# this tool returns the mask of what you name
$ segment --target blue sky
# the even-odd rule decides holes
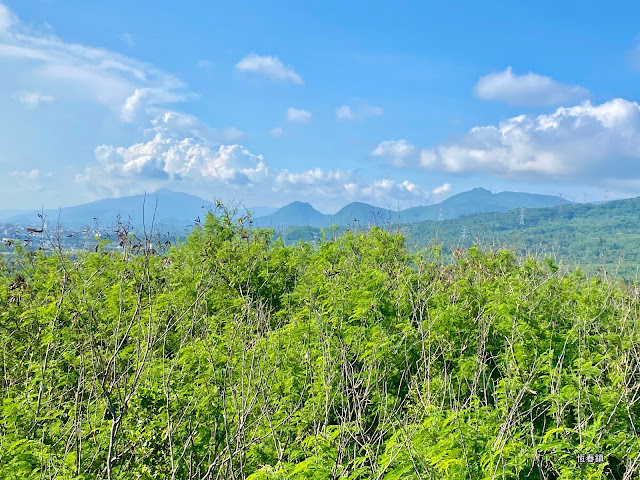
[[[0,0],[0,183],[0,208],[67,206],[96,199],[152,191],[162,187],[249,205],[280,206],[294,200],[305,200],[328,213],[356,199],[381,206],[404,207],[434,202],[474,187],[558,194],[577,201],[602,199],[605,189],[610,197],[637,196],[640,189],[640,108],[637,103],[640,74],[640,7],[632,2],[448,2],[195,2],[43,0]]]

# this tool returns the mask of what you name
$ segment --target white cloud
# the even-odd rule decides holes
[[[448,192],[451,190],[452,186],[450,183],[445,183],[441,185],[434,188],[431,192],[432,194],[437,195]]]
[[[154,134],[160,133],[171,138],[184,138],[189,137],[194,138],[208,145],[216,145],[222,142],[228,142],[237,140],[243,137],[244,133],[240,130],[234,127],[218,128],[213,128],[203,125],[199,118],[191,115],[172,111],[152,110],[155,116],[151,121],[153,128],[146,130],[147,133]]]
[[[301,85],[304,83],[302,78],[295,70],[292,66],[286,66],[278,57],[272,56],[261,56],[253,53],[248,55],[238,62],[235,67],[237,71],[255,73],[264,75],[273,80],[288,82]]]
[[[356,181],[354,171],[334,170],[325,171],[319,168],[314,168],[299,172],[291,172],[287,169],[283,169],[275,173],[273,178],[270,181],[272,190],[280,195],[284,195],[289,194],[291,197],[301,199],[340,199],[341,203],[348,194],[346,187],[349,183]]]
[[[249,186],[268,173],[261,155],[254,155],[239,145],[222,145],[217,148],[211,148],[192,138],[177,140],[158,133],[152,140],[127,147],[100,146],[95,149],[96,165],[86,168],[84,172],[76,177],[76,182],[100,186],[117,195],[130,192],[139,189],[140,185],[160,185],[170,181],[187,181],[193,183],[208,182],[212,184],[244,186]]]
[[[336,170],[324,171],[318,167],[301,172],[290,172],[285,169],[274,175],[273,190],[281,192],[291,192],[306,198],[311,197],[340,200],[342,207],[345,201],[352,201],[357,200],[371,202],[378,204],[388,204],[400,201],[424,201],[425,197],[419,186],[407,180],[399,182],[387,178],[370,181],[365,179],[358,178],[355,172],[351,171]]]
[[[315,168],[299,171],[272,168],[268,166],[262,155],[254,154],[239,144],[217,145],[207,135],[216,132],[212,129],[204,129],[196,117],[170,112],[159,113],[152,123],[152,127],[145,132],[153,137],[145,141],[125,147],[102,145],[95,149],[95,161],[75,177],[75,182],[101,194],[123,195],[137,193],[143,189],[152,190],[168,185],[179,186],[194,191],[200,188],[209,192],[215,190],[217,194],[237,198],[240,194],[244,200],[255,199],[263,201],[281,202],[283,198],[329,201],[342,206],[346,200],[359,200],[392,203],[402,200],[423,200],[424,196],[419,187],[410,181],[397,182],[389,179],[370,181],[349,170],[326,170]]]
[[[26,106],[31,109],[34,109],[40,105],[40,104],[53,102],[56,99],[52,96],[48,95],[44,95],[38,92],[20,92],[13,95],[14,100],[18,101]]]
[[[119,37],[122,42],[131,47],[134,46],[134,41],[132,35],[129,33],[124,33],[119,36]]]
[[[420,153],[420,158],[418,166],[425,168],[429,168],[433,163],[437,161],[437,155],[433,149],[423,149]]]
[[[383,112],[382,108],[375,106],[368,106],[364,105],[352,108],[348,105],[344,105],[336,109],[336,116],[338,120],[355,121],[363,120],[369,117],[380,116]]]
[[[299,123],[307,124],[311,122],[312,118],[312,112],[301,109],[298,109],[291,107],[287,110],[286,118],[288,122]]]
[[[149,122],[142,138],[134,142],[100,145],[94,149],[94,159],[77,172],[75,182],[84,188],[86,196],[97,198],[106,195],[125,195],[167,186],[208,196],[215,195],[225,199],[235,198],[274,204],[300,198],[343,206],[345,201],[375,199],[395,204],[395,195],[420,198],[419,187],[408,181],[398,182],[386,179],[372,181],[351,170],[326,170],[316,168],[298,171],[269,167],[263,157],[242,146],[238,140],[243,134],[238,128],[210,128],[195,116],[169,110],[169,105],[193,97],[179,79],[151,65],[109,50],[65,42],[48,31],[44,33],[22,24],[0,1],[0,71],[9,73],[3,77],[8,93],[25,87],[25,92],[16,94],[16,100],[34,106],[55,100],[54,108],[61,109],[87,103],[105,106],[117,119],[136,123],[129,131],[135,132]],[[277,58],[250,55],[236,65],[239,71],[265,75],[269,78],[302,85],[303,79],[292,67],[286,66]],[[52,174],[37,169],[8,173],[5,183],[21,191],[40,189]],[[287,120],[308,123],[313,118],[310,111],[292,108],[287,111]],[[78,189],[64,188],[65,192],[44,187],[44,193],[64,197],[67,202],[79,201],[83,193],[67,194]],[[272,129],[272,135],[285,134],[282,128]],[[69,117],[80,118],[69,109]],[[201,69],[210,65],[200,61]],[[71,167],[78,158],[68,161]]]
[[[480,78],[474,88],[475,94],[481,99],[502,101],[511,105],[530,106],[548,106],[564,104],[588,98],[589,94],[588,90],[582,87],[565,85],[555,81],[549,77],[531,73],[520,75],[513,75],[512,70],[509,66],[505,71],[489,74]]]
[[[381,157],[390,160],[393,165],[399,167],[409,166],[415,163],[418,156],[418,149],[414,146],[402,139],[401,140],[385,141],[381,142],[371,153],[372,156]]]
[[[13,25],[17,23],[17,18],[9,8],[4,5],[0,2],[0,33],[8,31]]]
[[[300,172],[291,172],[286,169],[281,170],[275,177],[275,184],[284,188],[294,185],[297,186],[303,185],[312,186],[318,186],[322,185],[326,186],[338,184],[345,182],[351,179],[353,174],[351,171],[343,171],[339,170],[331,171],[325,171],[319,168],[315,168]]]
[[[42,185],[38,182],[45,178],[54,176],[51,172],[44,172],[38,169],[34,169],[27,171],[14,171],[9,174],[17,179],[17,183],[21,189],[25,189],[31,191],[38,191],[43,189]]]
[[[283,128],[279,127],[278,127],[271,129],[269,133],[273,136],[278,137],[282,136],[284,133],[284,132]]]
[[[418,185],[407,180],[399,182],[387,178],[375,180],[367,184],[361,185],[354,183],[347,184],[345,187],[351,199],[360,198],[372,202],[380,204],[386,204],[390,202],[401,200],[406,201],[421,201],[425,200],[425,196]]]
[[[150,93],[148,89],[140,88],[136,88],[132,95],[127,98],[122,108],[121,113],[121,117],[124,121],[128,122],[132,122],[135,118],[135,116],[141,105],[145,99]]]
[[[42,177],[51,177],[53,174],[50,172],[44,172],[38,169],[33,169],[28,171],[14,171],[9,174],[12,176],[17,177],[24,180],[30,180],[30,181],[38,179]]]
[[[615,99],[599,105],[593,105],[587,101],[579,105],[568,108],[562,107],[550,114],[536,116],[522,115],[508,119],[495,126],[474,127],[467,134],[453,142],[422,151],[420,166],[429,169],[456,173],[481,172],[503,177],[538,178],[569,182],[588,181],[592,183],[635,178],[640,179],[640,104],[622,99]]]
[[[190,97],[183,83],[175,77],[151,65],[109,50],[65,42],[51,34],[38,32],[29,27],[24,27],[5,5],[0,4],[0,60],[3,70],[11,69],[15,77],[28,77],[33,90],[52,90],[58,99],[89,100],[108,106],[113,111],[123,115],[124,120],[131,119],[137,111],[149,106],[182,101]]]
[[[275,170],[268,167],[261,155],[255,155],[240,145],[221,145],[215,148],[207,146],[202,140],[191,138],[175,138],[165,132],[156,134],[151,140],[126,147],[100,146],[95,149],[96,163],[77,176],[75,182],[97,187],[117,195],[139,191],[141,187],[156,188],[171,182],[187,183],[191,185],[202,184],[224,188],[228,191],[238,190],[245,195],[255,188],[262,192],[287,192],[298,194],[305,192],[321,196],[338,196],[344,193],[344,184],[352,179],[354,173],[347,171],[324,171],[320,169],[312,169],[301,172],[291,172],[287,169]]]

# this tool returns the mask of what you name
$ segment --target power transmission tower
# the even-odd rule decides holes
[[[604,203],[607,203],[608,201],[609,196],[609,192],[610,191],[606,190],[604,192]]]
[[[524,219],[524,208],[521,208],[520,215],[520,225],[524,225],[525,224]]]
[[[443,207],[441,204],[439,210],[439,215],[438,219],[439,221],[443,221],[444,217],[443,211]]]
[[[560,213],[562,213],[563,195],[563,193],[559,193],[558,204],[558,209]]]
[[[464,226],[462,227],[461,236],[461,241],[464,241],[466,239],[468,232],[468,230],[466,226]]]

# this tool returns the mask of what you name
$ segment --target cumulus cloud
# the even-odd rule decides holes
[[[248,188],[272,184],[278,173],[268,168],[262,156],[254,154],[237,143],[227,144],[219,143],[238,137],[241,132],[234,129],[217,129],[204,126],[197,117],[170,111],[157,111],[145,133],[151,139],[125,147],[102,145],[95,149],[95,163],[76,176],[75,181],[117,195],[128,194],[144,188],[156,188],[174,182],[184,182],[193,186],[205,184],[211,187]]]
[[[40,104],[53,102],[56,99],[52,96],[48,95],[44,95],[38,92],[18,92],[13,95],[13,99],[25,105],[27,108],[34,109],[40,105]]]
[[[474,93],[481,99],[501,101],[516,106],[547,106],[564,104],[588,98],[589,94],[588,90],[582,87],[565,85],[555,81],[549,77],[531,73],[515,76],[509,66],[505,71],[489,74],[480,78],[474,88]]]
[[[254,53],[248,55],[238,62],[235,67],[237,71],[254,73],[266,76],[271,79],[301,85],[304,83],[302,78],[295,70],[292,66],[286,66],[278,57],[272,56],[261,56]]]
[[[270,181],[272,190],[281,194],[289,194],[294,197],[303,198],[343,199],[348,192],[345,188],[345,185],[355,180],[353,171],[333,170],[326,171],[319,168],[314,168],[299,172],[292,172],[287,169],[283,169],[274,173],[273,177]]]
[[[337,184],[351,180],[353,173],[350,171],[343,171],[339,170],[331,171],[325,171],[319,168],[315,168],[300,172],[291,172],[287,169],[280,170],[275,177],[275,185],[285,188],[293,185],[297,186],[301,185],[314,186],[325,185],[325,186]]]
[[[413,165],[418,157],[419,152],[417,148],[406,141],[407,140],[402,139],[400,140],[382,141],[371,153],[372,156],[384,158],[390,161],[394,166],[401,167],[409,166]]]
[[[12,70],[30,78],[32,83],[38,90],[45,89],[61,93],[55,96],[83,100],[91,100],[107,106],[127,120],[133,118],[138,110],[149,106],[177,102],[190,98],[185,85],[175,77],[151,65],[109,50],[65,42],[54,35],[42,33],[23,26],[15,15],[5,6],[0,3],[0,60],[5,64],[10,63]]]
[[[96,165],[88,167],[84,172],[76,177],[76,182],[101,186],[116,194],[127,193],[139,183],[146,185],[156,185],[168,181],[181,181],[185,180],[197,183],[205,181],[215,184],[246,186],[258,181],[268,172],[261,155],[254,155],[240,145],[221,145],[217,148],[211,148],[192,138],[177,140],[158,133],[150,141],[136,144],[129,147],[118,147],[102,145],[95,149]]]
[[[286,117],[287,121],[294,123],[298,123],[307,124],[311,122],[312,118],[312,113],[306,110],[290,107],[287,111]]]
[[[382,115],[383,111],[381,107],[363,105],[353,108],[347,104],[336,108],[336,116],[338,120],[355,121],[363,120],[367,118]]]
[[[352,183],[345,186],[352,197],[362,197],[366,198],[370,201],[378,202],[390,199],[391,198],[401,200],[419,200],[424,198],[423,193],[418,185],[407,180],[399,182],[389,179],[381,179],[371,182],[370,184],[360,185]]]
[[[601,183],[605,182],[640,181],[640,107],[637,103],[618,98],[595,106],[589,100],[573,107],[560,107],[550,114],[516,116],[494,125],[474,127],[465,134],[433,147],[420,149],[404,140],[383,141],[370,153],[374,156],[385,158],[393,165],[399,167],[411,167],[451,173],[486,173],[505,178],[515,178],[523,180],[549,180],[553,181]]]
[[[213,128],[206,125],[197,117],[170,110],[168,105],[188,99],[193,96],[179,79],[151,65],[112,51],[63,41],[49,31],[44,33],[23,24],[0,0],[0,69],[8,72],[7,81],[29,78],[28,91],[16,93],[15,100],[34,107],[55,100],[57,106],[68,102],[95,103],[103,105],[125,122],[149,122],[142,138],[133,143],[100,145],[94,149],[94,159],[77,173],[74,181],[95,196],[132,194],[167,186],[223,197],[279,203],[285,198],[317,200],[341,205],[350,200],[377,200],[392,203],[404,197],[421,198],[420,188],[407,180],[398,182],[386,179],[372,181],[351,170],[329,170],[314,168],[301,171],[271,168],[262,156],[244,147],[239,141],[243,134],[237,127]],[[277,57],[261,57],[252,53],[236,65],[238,71],[264,75],[271,79],[303,85],[302,77],[292,67],[284,65]],[[9,173],[6,181],[17,184],[21,190],[41,188],[51,173],[34,169]],[[310,111],[292,108],[287,111],[288,121],[307,123],[313,119]],[[274,135],[284,134],[279,126],[270,132]],[[9,93],[24,86],[17,85],[8,87]],[[359,110],[352,106],[354,116],[360,115]],[[200,62],[199,67],[207,68],[209,63]]]
[[[342,203],[346,200],[358,200],[382,204],[398,201],[421,201],[425,199],[424,195],[419,186],[407,180],[399,182],[386,178],[372,181],[358,178],[355,172],[347,170],[335,170],[325,171],[319,168],[298,172],[291,172],[285,169],[274,174],[273,189],[282,192],[292,192],[297,195],[312,196],[331,199],[339,199]]]
[[[269,133],[273,136],[278,137],[282,136],[284,133],[284,132],[283,128],[279,127],[278,127],[271,129]]]
[[[180,138],[191,137],[209,145],[214,145],[223,142],[236,141],[244,136],[244,132],[234,127],[218,128],[213,128],[205,126],[198,117],[173,111],[169,111],[153,110],[155,117],[151,120],[152,128],[145,131],[149,134],[155,134],[159,133],[172,138]]]
[[[522,115],[505,120],[496,125],[474,127],[465,135],[455,141],[422,151],[420,166],[428,169],[449,172],[481,172],[503,177],[536,178],[571,182],[580,181],[598,182],[619,179],[640,178],[640,104],[622,99],[614,99],[599,105],[594,105],[588,101],[573,107],[560,107],[554,113],[536,116]]]
[[[179,139],[158,132],[151,140],[126,147],[103,145],[95,149],[96,163],[76,176],[76,182],[101,188],[119,196],[139,190],[141,185],[151,188],[156,188],[170,182],[186,182],[230,189],[241,188],[244,195],[248,190],[256,188],[263,192],[291,192],[296,194],[309,193],[318,196],[334,197],[344,194],[344,184],[352,180],[354,174],[349,171],[325,171],[318,168],[300,172],[292,172],[286,169],[274,170],[268,167],[261,155],[256,155],[240,145],[223,145],[213,148],[194,138]]]
[[[239,144],[217,144],[208,137],[212,130],[203,129],[197,118],[173,112],[159,112],[150,129],[145,130],[150,139],[126,147],[109,145],[101,145],[95,149],[95,161],[74,178],[76,182],[102,194],[122,195],[136,193],[143,189],[150,190],[177,183],[191,189],[201,188],[232,196],[242,195],[244,199],[257,198],[263,201],[270,196],[277,202],[285,196],[330,201],[343,205],[345,200],[357,200],[383,202],[392,202],[409,199],[413,202],[423,200],[425,196],[417,185],[407,180],[401,182],[385,179],[371,181],[350,170],[328,170],[313,168],[301,171],[270,168],[261,154],[255,154]]]
[[[443,184],[438,186],[434,188],[431,192],[433,195],[437,195],[448,192],[451,190],[452,186],[450,183],[445,183]]]

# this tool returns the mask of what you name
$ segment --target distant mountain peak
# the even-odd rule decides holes
[[[325,220],[326,216],[317,210],[309,202],[295,201],[282,207],[272,214],[256,218],[254,225],[259,226],[282,225],[315,225],[321,223]]]
[[[476,187],[471,190],[465,193],[473,192],[478,193],[482,193],[492,195],[494,194],[489,190],[482,187]]]
[[[281,209],[285,209],[302,208],[311,211],[311,210],[316,211],[316,210],[309,202],[295,201],[288,204],[281,208]]]

